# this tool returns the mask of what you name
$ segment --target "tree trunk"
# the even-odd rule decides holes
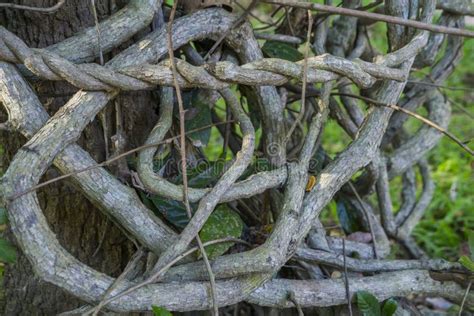
[[[43,210],[52,228],[61,244],[81,261],[100,271],[115,276],[120,274],[134,250],[133,245],[115,224],[109,220],[71,184],[66,181],[61,181],[50,185],[38,192]],[[85,304],[62,290],[37,278],[26,258],[19,253],[17,262],[6,267],[3,282],[4,299],[0,304],[1,315],[52,315],[76,308]],[[95,25],[90,1],[76,0],[68,0],[59,11],[51,15],[25,11],[6,9],[0,9],[0,24],[19,36],[31,47],[46,47],[69,37],[87,27]],[[123,128],[129,141],[127,148],[139,145],[152,126],[156,118],[152,96],[150,92],[124,94],[115,100],[123,107],[123,114],[127,119]],[[51,116],[78,90],[64,82],[44,82],[30,82]],[[106,158],[103,124],[97,119],[86,128],[79,143],[99,162]],[[23,136],[0,131],[0,143],[5,151],[0,157],[0,173],[5,170],[13,155],[25,141]],[[111,0],[95,0],[99,20],[111,14]],[[109,137],[114,134],[114,102],[105,109],[109,127],[107,133]],[[56,4],[56,0],[32,0],[22,1],[16,0],[19,4],[46,7]],[[58,171],[52,168],[48,171],[43,180],[59,176]],[[0,121],[5,121],[6,113],[0,110]],[[109,53],[105,59],[111,58]]]

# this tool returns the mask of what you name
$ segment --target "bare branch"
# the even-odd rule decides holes
[[[388,22],[386,23],[401,25],[434,32],[461,36],[473,38],[474,36],[474,32],[466,29],[459,29],[453,28],[430,24],[414,20],[410,20],[387,15],[362,11],[339,7],[330,6],[316,3],[309,3],[294,1],[289,1],[287,0],[283,1],[263,0],[265,3],[282,5],[314,10],[336,14],[351,16],[377,21]]]

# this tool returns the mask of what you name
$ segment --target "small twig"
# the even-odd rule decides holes
[[[172,29],[177,7],[179,0],[174,1],[167,28],[167,38],[168,52],[171,64],[171,67],[173,75],[173,80],[176,92],[179,110],[180,142],[181,168],[183,183],[183,200],[188,218],[192,219],[192,213],[189,201],[188,190],[187,164],[186,153],[185,122],[185,111],[180,88],[177,78],[178,74],[176,64],[174,59],[174,55],[172,39]],[[198,233],[195,237],[202,255],[205,265],[209,275],[210,285],[210,290],[212,299],[213,315],[218,316],[218,308],[216,288],[215,277],[212,271],[207,254],[199,235]]]
[[[107,118],[107,109],[106,107],[99,112],[99,117],[102,124],[104,142],[106,159],[110,158],[109,143],[109,139],[108,134],[109,126]],[[95,0],[91,0],[91,4],[92,12],[94,17],[95,27],[97,35],[97,42],[99,58],[99,62],[101,66],[104,66],[104,59],[102,50],[101,46],[101,35],[99,22],[96,8],[95,4]]]
[[[304,316],[303,310],[302,309],[300,305],[297,301],[295,295],[296,294],[292,291],[288,293],[288,298],[295,306],[297,310],[298,316]]]
[[[0,3],[0,8],[7,8],[14,9],[31,11],[43,13],[53,13],[55,12],[63,6],[66,1],[67,0],[59,0],[54,6],[46,8],[34,7],[27,6],[15,4],[13,3]]]
[[[150,277],[144,281],[131,287],[128,289],[108,299],[103,302],[103,307],[111,302],[135,291],[147,285],[155,282],[175,264],[184,258],[188,256],[196,251],[200,250],[199,246],[192,248],[181,254],[176,257],[161,269],[155,273]],[[241,243],[248,245],[250,244],[245,241],[239,239],[233,238],[221,238],[223,239],[218,239],[211,241],[203,243],[204,247],[220,243],[228,242]]]
[[[92,11],[93,13],[95,24],[96,31],[97,35],[97,42],[99,55],[100,65],[104,66],[104,61],[103,54],[101,46],[101,37],[100,26],[97,13],[95,4],[95,0],[91,0]]]
[[[102,246],[105,239],[106,235],[109,225],[109,217],[106,218],[105,226],[102,233],[99,243],[96,249],[92,255],[92,258],[94,258],[98,253]]]
[[[255,33],[255,37],[258,39],[268,40],[282,42],[292,44],[296,44],[298,45],[302,43],[302,41],[300,38],[293,36],[282,34],[259,33]]]
[[[204,57],[204,60],[207,60],[210,56],[230,33],[233,29],[237,27],[242,23],[244,22],[246,18],[249,14],[252,9],[256,6],[259,1],[257,0],[252,0],[252,1],[249,5],[245,10],[237,19],[226,32],[222,34],[214,44],[209,50]]]
[[[346,295],[348,306],[349,311],[349,315],[351,316],[353,315],[351,303],[351,299],[349,286],[349,282],[347,274],[346,256],[345,251],[345,238],[342,238],[343,254],[344,275],[344,279]]]
[[[445,129],[433,122],[411,111],[405,109],[396,105],[383,103],[373,99],[366,97],[358,95],[345,93],[332,93],[332,95],[340,96],[344,96],[351,97],[363,100],[374,105],[387,107],[404,113],[413,117],[419,120],[429,126],[437,130],[448,137],[456,143],[466,151],[472,156],[474,156],[474,151],[471,149],[455,136]]]
[[[470,92],[474,91],[474,88],[462,87],[455,87],[437,84],[428,82],[412,80],[407,80],[407,83],[411,83],[412,84],[429,86],[444,89],[455,91],[465,91]]]
[[[470,291],[470,289],[472,285],[472,281],[470,281],[466,290],[465,294],[461,303],[460,308],[458,315],[459,316],[463,315],[462,314],[462,313],[464,306],[465,302]]]
[[[284,20],[285,16],[286,15],[281,15],[276,21],[272,23],[265,26],[258,27],[254,28],[254,31],[259,31],[268,29],[272,27],[278,27],[279,24]],[[280,8],[282,8],[281,6]]]
[[[303,70],[301,102],[301,107],[299,113],[294,122],[291,126],[288,132],[284,143],[286,144],[290,139],[292,134],[296,127],[302,120],[305,114],[306,93],[307,83],[308,60],[311,32],[311,26],[313,22],[312,15],[311,11],[309,9],[307,13],[308,15],[308,26],[306,42],[305,47]]]
[[[466,29],[461,29],[426,23],[414,20],[411,20],[393,16],[345,8],[341,7],[337,7],[315,3],[310,3],[294,1],[284,1],[264,0],[261,2],[272,4],[282,5],[325,12],[362,18],[394,24],[406,26],[438,33],[462,36],[472,38],[474,38],[474,32]]]
[[[369,215],[369,212],[365,206],[363,201],[358,192],[352,183],[349,180],[348,184],[362,208],[364,215],[365,218],[369,227],[369,230],[371,235],[374,254],[375,259],[379,259],[378,249],[374,231],[372,224],[372,222]],[[343,247],[345,247],[344,238],[343,240]],[[345,260],[345,253],[343,250],[344,258],[344,262]]]
[[[225,125],[224,138],[222,156],[224,160],[225,160],[227,156],[227,148],[229,145],[229,140],[231,132],[231,125],[230,123]],[[227,120],[231,119],[232,115],[231,110],[229,106],[227,106],[226,109],[226,120]]]
[[[446,100],[448,101],[458,109],[465,114],[472,120],[474,120],[474,114],[473,114],[469,111],[461,104],[460,104],[455,100],[454,100],[446,95],[447,94],[443,94]],[[464,143],[466,143],[465,141]]]
[[[89,311],[83,314],[88,314],[92,313],[93,316],[97,316],[104,304],[105,299],[112,293],[112,292],[127,276],[130,271],[135,268],[135,267],[141,259],[145,253],[145,251],[141,248],[139,248],[127,265],[124,270],[115,280],[112,284],[107,290],[103,296],[102,299],[96,307]]]
[[[63,175],[49,180],[41,183],[29,189],[19,193],[7,198],[7,200],[11,201],[24,195],[32,192],[48,185],[75,175],[112,164],[114,162],[125,157],[142,150],[159,146],[164,144],[168,144],[174,140],[178,139],[181,135],[179,134],[156,143],[148,144],[135,148],[120,154],[114,157],[97,164],[69,173]],[[186,134],[190,134],[196,132],[207,129],[214,126],[225,124],[229,122],[235,122],[235,119],[230,121],[225,121],[212,124],[188,131]]]

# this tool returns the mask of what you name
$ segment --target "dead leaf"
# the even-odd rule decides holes
[[[310,175],[308,179],[308,181],[306,185],[306,192],[310,192],[312,190],[316,183],[316,177],[312,175]]]

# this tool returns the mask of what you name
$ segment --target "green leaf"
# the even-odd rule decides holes
[[[0,225],[6,224],[8,222],[7,211],[5,208],[1,207],[0,208]]]
[[[158,211],[170,222],[178,228],[184,228],[188,224],[189,220],[184,203],[170,199],[163,198],[158,196],[153,195],[148,197],[148,198],[153,204]]]
[[[473,272],[474,272],[474,261],[472,260],[467,256],[464,255],[460,257],[459,261],[464,267]]]
[[[359,222],[358,213],[354,206],[350,201],[343,197],[337,198],[337,214],[341,225],[344,231],[349,234],[355,232],[363,230]]]
[[[273,58],[278,58],[288,60],[294,62],[298,61],[304,58],[304,55],[300,52],[293,46],[287,43],[280,42],[276,41],[266,41],[264,45],[262,46],[262,50],[266,56]]]
[[[382,310],[382,316],[390,316],[394,315],[398,307],[398,305],[397,301],[391,298],[389,299],[388,299],[384,302]]]
[[[165,308],[153,305],[152,306],[153,315],[156,316],[173,316],[172,313],[165,309]]]
[[[191,139],[194,145],[199,147],[207,145],[209,141],[211,133],[211,128],[212,120],[210,107],[204,98],[202,93],[199,93],[200,90],[196,89],[191,92],[190,97],[185,98],[184,106],[186,110],[185,117],[185,127],[186,131],[203,128],[207,126],[210,127],[191,133],[187,134],[187,137]]]
[[[226,165],[226,161],[219,160],[217,161],[204,161],[200,163],[195,167],[187,170],[188,179],[188,183],[189,187],[202,188],[210,187],[215,185],[224,171]],[[177,177],[172,180],[173,184],[182,183],[182,176],[180,173]]]
[[[141,199],[146,206],[157,214],[162,216],[177,228],[181,229],[185,227],[189,221],[185,206],[182,202],[164,198],[153,194],[147,194],[143,191],[139,191],[139,195]],[[221,161],[214,162],[202,162],[195,167],[187,169],[188,181],[189,187],[200,188],[204,188],[212,186],[217,182],[224,171],[225,166],[225,162]],[[182,184],[182,175],[180,174],[168,180],[175,184]],[[193,212],[196,207],[196,203],[191,203],[191,208]],[[163,166],[165,162],[164,162],[159,165]]]
[[[16,260],[16,249],[6,240],[2,238],[0,238],[0,261],[8,263],[14,263]]]
[[[202,242],[210,241],[222,238],[231,237],[237,238],[241,236],[243,228],[243,223],[239,215],[232,210],[225,204],[218,205],[204,225],[199,234],[201,238]],[[209,259],[213,259],[225,253],[234,243],[230,242],[224,243],[216,244],[205,247],[205,249]]]
[[[363,316],[381,316],[381,310],[380,305],[378,301],[375,296],[370,293],[366,291],[359,291],[356,293],[357,297],[357,303],[359,310]]]

